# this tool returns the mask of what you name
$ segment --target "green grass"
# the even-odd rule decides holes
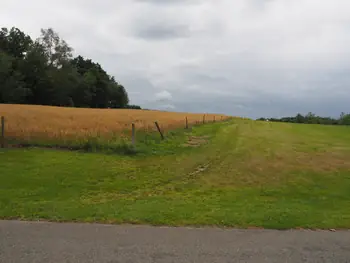
[[[339,127],[258,122],[237,119],[227,123],[218,123],[195,127],[191,131],[185,132],[176,131],[163,142],[154,138],[145,139],[140,143],[139,154],[131,156],[100,153],[87,153],[38,149],[10,149],[0,151],[0,218],[11,218],[31,220],[76,221],[114,223],[142,223],[158,225],[205,225],[235,227],[259,227],[280,229],[297,228],[350,228],[350,129],[346,127]],[[199,141],[200,147],[189,147],[188,139],[190,135]]]

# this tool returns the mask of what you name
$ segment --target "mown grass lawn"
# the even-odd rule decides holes
[[[176,135],[164,142],[150,145],[152,151],[134,156],[35,149],[16,149],[0,150],[0,218],[7,219],[11,218],[31,220],[76,221],[112,223],[142,223],[160,225],[209,225],[235,227],[259,227],[281,229],[302,227],[307,228],[350,228],[350,129],[346,127],[339,127],[258,122],[236,119],[228,123],[217,123],[194,128],[191,133]]]

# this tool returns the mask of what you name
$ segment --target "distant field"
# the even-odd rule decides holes
[[[185,119],[187,116],[189,125],[203,122],[203,114],[169,112],[142,110],[112,109],[84,109],[42,106],[22,105],[0,104],[0,116],[6,116],[6,136],[8,139],[23,143],[32,143],[55,144],[63,146],[73,144],[81,145],[90,140],[97,138],[105,143],[120,139],[122,137],[130,137],[131,123],[135,123],[136,127],[138,133],[150,133],[156,130],[154,122],[158,121],[161,127],[164,132],[185,127]],[[226,120],[228,116],[216,114],[206,114],[206,121],[221,120]]]

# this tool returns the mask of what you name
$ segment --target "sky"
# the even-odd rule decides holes
[[[0,0],[0,26],[5,27],[17,27],[35,39],[40,36],[40,29],[52,27],[73,48],[75,53],[99,62],[103,68],[127,89],[132,104],[138,104],[144,108],[188,112],[207,112],[254,118],[287,116],[312,112],[324,116],[339,116],[341,112],[350,112],[350,0],[162,0],[30,0]]]

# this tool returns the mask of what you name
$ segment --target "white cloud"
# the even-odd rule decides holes
[[[223,111],[236,116],[238,108],[242,115],[291,114],[304,110],[337,114],[337,111],[347,111],[348,89],[350,82],[348,75],[350,68],[350,0],[234,0],[192,0],[120,0],[116,1],[104,0],[97,2],[93,0],[58,1],[48,0],[13,0],[3,2],[0,11],[0,21],[3,26],[16,26],[37,38],[41,27],[52,27],[75,48],[75,52],[91,58],[101,63],[104,68],[126,86],[132,101],[146,105],[159,96],[171,101],[178,110],[189,109],[196,111]],[[233,107],[234,103],[247,106],[244,108]],[[270,103],[264,105],[261,100]]]
[[[159,92],[155,94],[155,100],[158,101],[164,102],[165,101],[171,101],[172,99],[172,94],[169,92],[165,90],[160,92]]]

